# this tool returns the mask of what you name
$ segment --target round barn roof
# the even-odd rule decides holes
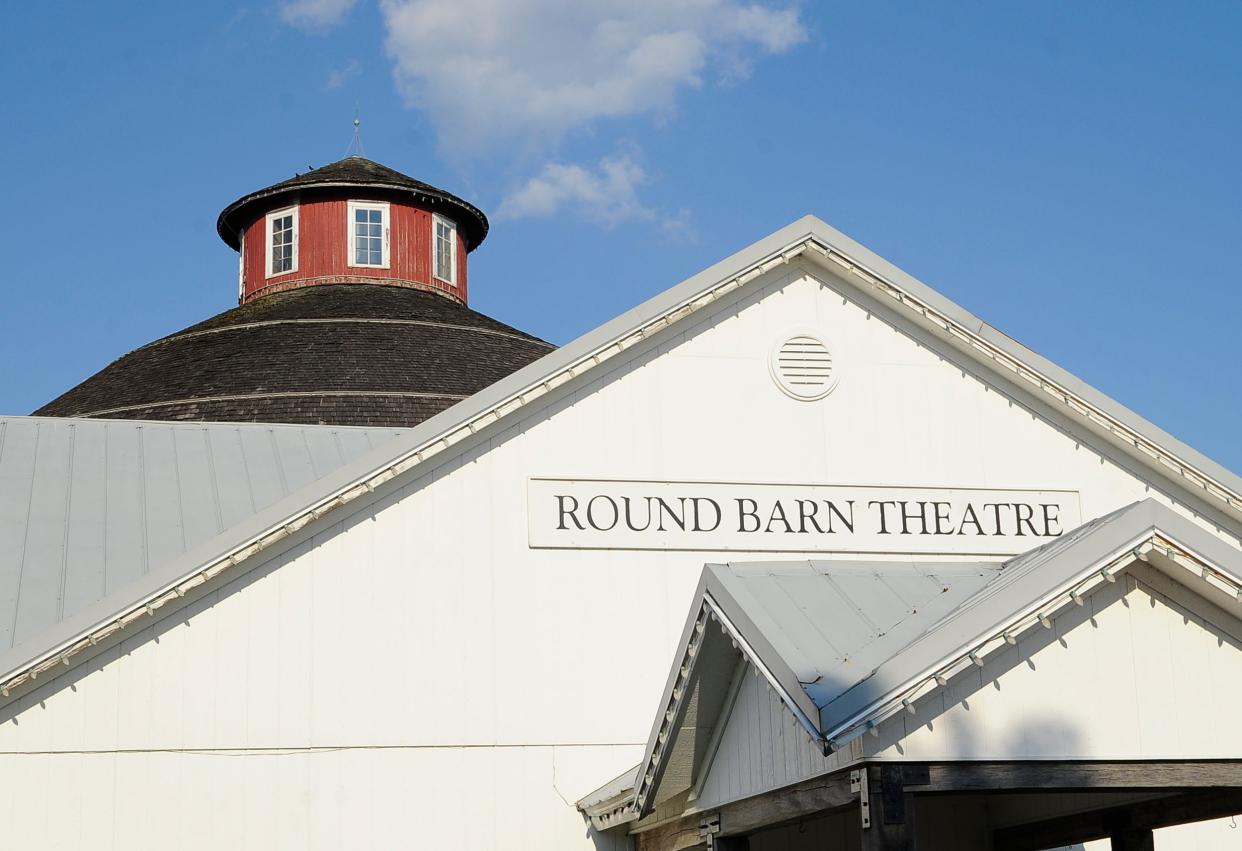
[[[264,296],[144,346],[124,356],[34,413],[38,415],[167,420],[235,421],[411,427],[550,352],[553,346],[439,295],[410,288],[351,284],[307,287]]]
[[[352,156],[245,195],[226,207],[217,218],[217,230],[222,239],[234,250],[240,247],[240,234],[249,222],[276,206],[279,200],[312,191],[359,187],[406,196],[418,205],[442,212],[457,223],[465,239],[467,250],[475,249],[487,235],[489,224],[485,216],[479,209],[458,197],[361,156]]]

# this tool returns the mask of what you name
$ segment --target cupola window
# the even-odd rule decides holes
[[[350,201],[349,206],[349,257],[351,266],[385,268],[389,267],[389,207],[388,203],[356,202]]]
[[[298,207],[293,207],[271,213],[266,216],[266,223],[268,236],[267,245],[267,278],[296,271],[297,267]]]
[[[456,285],[456,228],[454,222],[435,214],[434,219],[434,276],[452,285]]]

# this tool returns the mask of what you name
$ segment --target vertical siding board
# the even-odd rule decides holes
[[[1175,658],[1180,661],[1174,668],[1174,682],[1171,689],[1178,694],[1191,694],[1197,687],[1196,683],[1216,683],[1212,669],[1213,659],[1216,649],[1206,622],[1199,616],[1185,613],[1187,627],[1174,631],[1176,645]],[[1178,727],[1182,752],[1190,754],[1203,754],[1209,752],[1214,731],[1237,720],[1221,712],[1220,690],[1212,689],[1207,697],[1196,705],[1179,700],[1177,705]]]
[[[1101,593],[1092,594],[1088,600],[1092,610],[1094,628],[1091,657],[1082,659],[1089,666],[1090,686],[1099,689],[1104,693],[1126,697],[1112,714],[1112,722],[1096,731],[1094,745],[1100,753],[1125,753],[1132,750],[1139,740],[1138,707],[1141,697],[1135,675],[1135,649],[1133,638],[1132,608],[1140,597],[1132,592],[1135,587],[1133,577],[1126,574],[1118,584],[1117,593],[1106,596]],[[1114,603],[1119,596],[1124,596],[1129,605]]]
[[[266,222],[263,216],[244,229],[244,253],[243,262],[244,290],[247,295],[267,284],[265,264],[266,260]]]
[[[726,721],[717,754],[696,805],[706,808],[790,784],[832,769],[836,762],[824,758],[794,716],[768,687],[765,679],[751,675],[749,668],[732,711]],[[763,759],[762,754],[770,754],[770,759]]]
[[[457,248],[457,293],[464,301],[468,301],[468,294],[467,289],[468,283],[468,273],[467,269],[468,259],[468,252],[464,238],[460,238],[460,230]]]
[[[760,744],[759,753],[759,771],[755,776],[752,788],[757,791],[771,786],[773,773],[772,732],[768,701],[768,686],[762,676],[755,676],[755,701],[756,721]]]
[[[1131,606],[1133,629],[1133,650],[1136,673],[1136,686],[1144,695],[1138,707],[1139,733],[1138,739],[1144,758],[1154,758],[1161,755],[1158,743],[1170,741],[1176,734],[1177,696],[1166,685],[1172,681],[1173,669],[1168,631],[1163,616],[1167,610],[1160,603],[1158,595],[1148,586],[1140,586]]]
[[[774,768],[773,781],[775,786],[784,786],[789,776],[789,750],[788,719],[783,710],[783,706],[779,698],[770,688],[768,694],[769,713],[771,720],[771,724],[775,739],[772,748],[774,759]]]
[[[747,779],[749,791],[753,792],[764,788],[766,773],[765,768],[767,759],[770,755],[768,751],[768,741],[765,735],[766,729],[765,697],[763,693],[766,688],[761,675],[752,668],[751,713],[750,724],[755,745],[752,749],[753,760],[750,775]]]

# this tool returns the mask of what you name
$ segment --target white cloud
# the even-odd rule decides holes
[[[784,52],[807,38],[798,10],[736,0],[381,0],[389,53],[395,63],[396,81],[409,102],[428,115],[445,150],[461,156],[516,143],[528,154],[557,143],[566,133],[601,120],[672,111],[679,90],[700,86],[710,70],[728,78],[743,75],[756,56]]]
[[[564,211],[608,228],[629,221],[655,222],[669,238],[682,239],[693,235],[688,212],[684,210],[670,216],[643,204],[639,198],[637,190],[651,179],[643,167],[626,152],[603,158],[593,170],[576,164],[556,163],[548,164],[537,174],[507,196],[501,203],[498,213],[500,219],[537,218],[549,217]]]
[[[358,0],[282,0],[279,5],[279,16],[287,23],[304,30],[327,30],[339,25]]]
[[[325,89],[328,91],[336,91],[342,88],[347,82],[361,73],[361,64],[355,59],[350,58],[343,67],[341,67],[330,71],[325,83]]]
[[[555,163],[550,164],[503,200],[498,213],[501,218],[548,217],[568,206],[595,222],[612,227],[624,221],[637,219],[648,220],[655,218],[656,212],[643,206],[636,195],[638,187],[649,180],[645,169],[625,154],[602,159],[594,171],[580,165]]]

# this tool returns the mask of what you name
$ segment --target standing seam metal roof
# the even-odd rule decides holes
[[[0,651],[18,646],[184,553],[400,435],[402,430],[236,424],[185,424],[22,417],[0,419]]]

